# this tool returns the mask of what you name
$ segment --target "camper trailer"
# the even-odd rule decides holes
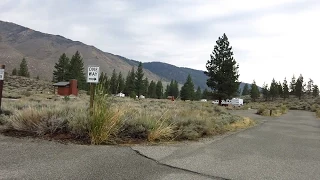
[[[221,105],[224,106],[232,105],[233,106],[242,106],[243,104],[243,99],[237,98],[232,98],[230,101],[229,99],[223,100],[221,101]],[[214,100],[213,102],[212,100],[212,104],[219,104],[219,100]]]

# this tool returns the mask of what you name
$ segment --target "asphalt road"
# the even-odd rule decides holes
[[[198,172],[204,174],[221,177],[228,179],[241,179],[245,180],[270,179],[274,180],[277,179],[299,180],[304,179],[320,179],[320,120],[315,118],[313,113],[301,111],[291,111],[287,114],[277,118],[259,117],[250,113],[253,111],[242,111],[235,113],[257,118],[265,123],[260,125],[238,133],[218,139],[205,141],[196,143],[165,146],[136,146],[133,148],[141,153],[162,163]]]
[[[253,111],[236,111],[235,113],[256,118],[264,123],[256,127],[231,135],[212,138],[196,142],[181,143],[173,145],[147,146],[120,147],[116,146],[103,146],[69,145],[35,139],[6,137],[0,134],[0,179],[129,179],[150,179],[154,180],[187,179],[220,179],[320,179],[320,121],[315,118],[313,114],[301,111],[294,111],[278,118],[266,118],[253,115]]]

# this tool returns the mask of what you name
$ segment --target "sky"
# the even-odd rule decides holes
[[[320,85],[319,65],[320,19],[320,0],[314,0],[193,0],[73,0],[0,0],[0,20],[12,22],[32,29],[51,34],[59,35],[91,45],[108,52],[143,62],[158,61],[169,63],[181,67],[187,67],[200,70],[206,70],[206,63],[216,44],[216,40],[225,33],[228,37],[235,59],[239,65],[240,81],[251,83],[254,79],[260,87],[265,83],[270,84],[272,79],[282,82],[286,77],[289,82],[294,74],[297,78],[301,73],[306,81],[312,78],[315,83]]]

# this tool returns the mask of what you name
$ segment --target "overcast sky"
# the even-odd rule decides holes
[[[0,0],[0,19],[16,23],[40,31],[52,34],[57,34],[95,46],[103,51],[121,55],[128,58],[144,62],[155,61],[166,62],[178,66],[204,70],[206,62],[209,58],[218,37],[226,33],[234,52],[234,56],[240,67],[240,81],[251,82],[255,79],[260,86],[265,82],[269,84],[273,78],[280,82],[286,77],[290,81],[293,74],[297,77],[301,72],[306,82],[310,77],[320,86],[319,58],[320,44],[320,0],[173,0],[46,0]]]

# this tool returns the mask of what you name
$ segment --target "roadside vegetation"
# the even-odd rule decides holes
[[[78,98],[74,98],[67,100],[64,98],[42,99],[41,101],[33,100],[33,98],[25,98],[15,101],[4,100],[3,109],[6,115],[1,115],[0,122],[5,128],[5,133],[10,134],[21,134],[31,136],[62,139],[77,140],[83,143],[101,144],[151,142],[194,140],[203,137],[220,134],[254,125],[254,121],[250,119],[230,114],[225,108],[208,103],[145,99],[143,100],[136,100],[129,98],[122,98],[110,97],[96,93],[93,111],[90,113],[87,101]]]

